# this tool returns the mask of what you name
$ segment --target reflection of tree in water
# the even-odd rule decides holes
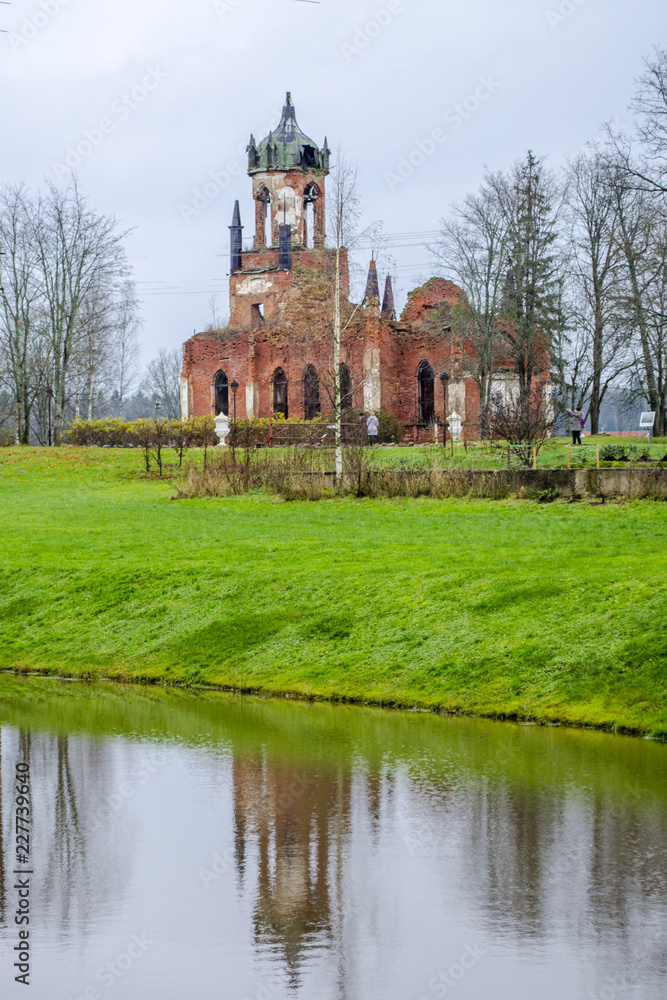
[[[595,955],[605,956],[596,972],[602,979],[613,971],[604,962],[618,963],[618,971],[639,981],[651,969],[666,975],[664,946],[653,936],[664,921],[667,880],[667,814],[657,803],[618,801],[613,791],[609,794],[556,787],[539,788],[500,783],[496,785],[485,783],[470,786],[465,793],[465,820],[460,822],[461,875],[474,895],[491,935],[515,935],[525,943],[536,938],[551,942],[556,934],[566,940],[573,953],[590,954],[590,943],[595,943]]]
[[[113,757],[109,746],[103,743],[60,735],[55,736],[4,729],[0,746],[0,774],[4,762],[5,781],[12,776],[16,761],[28,763],[30,769],[33,822],[31,833],[31,865],[40,875],[40,889],[32,904],[43,911],[40,918],[43,922],[51,922],[64,934],[71,932],[75,923],[77,933],[90,933],[95,913],[108,906],[109,898],[119,891],[123,876],[125,840],[110,824],[91,824],[91,813],[100,802],[113,793],[118,784]],[[13,847],[2,828],[2,811],[0,807],[0,923],[6,906],[7,876],[12,867]],[[11,790],[5,791],[5,808],[11,810]],[[11,757],[11,763],[2,760],[2,755]]]
[[[67,736],[57,736],[56,741],[56,778],[54,792],[54,833],[47,861],[44,885],[44,898],[46,906],[55,905],[58,910],[58,919],[64,927],[71,921],[76,901],[75,886],[89,880],[87,841],[81,823],[79,799],[82,789],[77,787],[70,759],[70,744]],[[87,911],[89,895],[80,893],[81,918],[85,921],[89,915]]]
[[[3,733],[2,726],[0,726],[0,927],[6,924],[6,881],[4,827],[3,823],[4,813],[3,784]]]
[[[351,776],[348,769],[312,772],[277,762],[258,759],[241,759],[234,762],[234,789],[236,862],[240,876],[248,878],[248,855],[256,855],[256,898],[254,910],[254,930],[257,943],[269,947],[279,946],[283,954],[292,988],[299,984],[299,971],[304,952],[314,941],[332,943],[332,908],[330,866],[339,863],[331,854],[340,830],[347,830],[350,820]]]
[[[15,857],[15,842],[12,837],[12,832],[14,828],[14,811],[15,763],[27,763],[30,767],[31,755],[31,734],[23,730],[19,732],[18,743],[18,753],[15,759],[8,759],[3,761],[3,750],[9,755],[9,743],[6,737],[3,746],[3,732],[0,726],[0,925],[5,925],[7,918],[6,912],[7,900],[7,878],[9,871],[13,870]],[[2,783],[3,773],[3,762],[8,776],[7,814],[10,818],[7,833],[7,841],[5,844],[3,787]]]
[[[529,937],[545,932],[548,877],[553,847],[562,819],[562,802],[556,799],[554,790],[547,796],[534,789],[506,788],[485,786],[477,789],[472,798],[467,856],[477,890],[497,929],[504,927]]]

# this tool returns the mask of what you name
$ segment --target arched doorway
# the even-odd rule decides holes
[[[304,416],[306,420],[314,420],[320,413],[320,400],[319,379],[315,368],[312,364],[308,364],[304,371]]]
[[[286,419],[288,416],[288,381],[283,369],[279,367],[274,371],[273,380],[273,413],[282,413]]]
[[[214,381],[214,411],[216,416],[222,414],[228,417],[229,413],[229,385],[227,376],[224,371],[220,370],[216,373]]]
[[[341,363],[339,367],[341,402],[341,408],[342,412],[352,408],[353,403],[352,398],[352,385],[350,372],[347,364]]]
[[[419,366],[418,373],[419,423],[434,423],[435,413],[435,405],[434,390],[435,378],[433,369],[427,361],[422,361]]]

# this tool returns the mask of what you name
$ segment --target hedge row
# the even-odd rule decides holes
[[[212,417],[201,417],[184,421],[178,420],[142,419],[131,421],[116,419],[90,420],[76,420],[65,433],[64,438],[68,444],[79,446],[118,447],[142,447],[151,446],[158,442],[164,447],[172,447],[179,451],[184,447],[208,445],[214,443],[215,427]]]

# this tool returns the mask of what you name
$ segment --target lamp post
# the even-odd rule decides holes
[[[158,418],[158,414],[160,406],[161,405],[159,400],[155,400],[155,419],[157,422]]]
[[[55,396],[51,387],[47,387],[46,390],[48,413],[48,446],[52,447],[52,401]]]
[[[233,398],[233,411],[234,425],[236,422],[236,397],[239,386],[238,382],[234,379],[231,383],[230,386],[232,390]]]
[[[440,378],[443,389],[444,406],[443,415],[443,447],[446,448],[447,440],[447,387],[450,376],[447,372],[443,372]]]

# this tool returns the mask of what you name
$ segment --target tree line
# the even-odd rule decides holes
[[[44,192],[33,194],[23,185],[3,187],[0,196],[0,433],[18,443],[46,443],[51,432],[53,444],[60,443],[65,427],[72,419],[111,416],[148,417],[159,401],[163,417],[179,417],[180,351],[163,349],[142,374],[139,362],[139,306],[125,247],[129,231],[122,231],[114,217],[93,210],[74,179],[64,190],[48,183]]]
[[[601,141],[588,145],[558,173],[548,170],[543,159],[531,153],[507,171],[487,172],[478,191],[465,197],[442,223],[440,237],[432,251],[444,274],[461,287],[466,297],[456,308],[462,375],[473,378],[479,389],[483,415],[498,407],[498,387],[509,375],[515,387],[518,408],[527,407],[537,381],[552,380],[556,410],[585,409],[593,434],[598,432],[602,405],[610,390],[622,388],[627,399],[656,412],[656,434],[667,435],[667,50],[658,48],[646,64],[631,106],[635,127],[630,137],[608,125]]]

